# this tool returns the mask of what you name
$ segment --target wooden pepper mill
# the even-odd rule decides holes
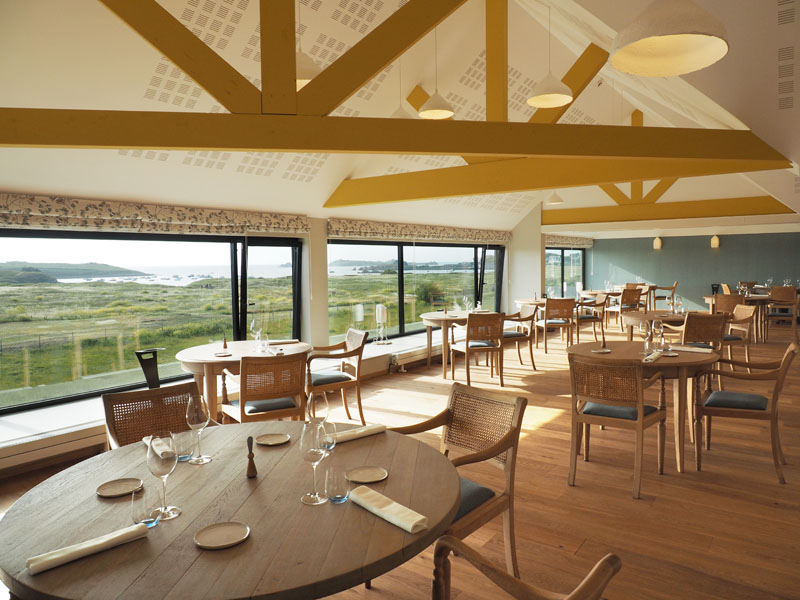
[[[257,471],[256,466],[254,461],[253,444],[253,437],[249,436],[247,439],[248,453],[248,463],[247,470],[246,474],[248,478],[255,478],[257,475]]]
[[[226,336],[224,333],[223,338],[223,343],[222,347],[223,349],[227,349],[228,348]]]

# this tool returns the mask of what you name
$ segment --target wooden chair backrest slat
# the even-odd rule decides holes
[[[240,400],[243,402],[301,395],[305,393],[305,382],[307,353],[299,353],[282,356],[266,356],[262,357],[248,356],[242,357],[240,363]]]
[[[467,341],[497,341],[502,340],[505,316],[504,313],[469,313],[467,319],[466,330],[466,337]]]
[[[718,313],[723,313],[732,314],[736,306],[745,304],[745,298],[743,295],[735,294],[715,294],[714,298],[715,312]]]
[[[545,319],[570,319],[573,317],[573,313],[575,306],[575,300],[570,298],[547,298],[545,304]]]
[[[639,303],[641,298],[642,290],[639,288],[627,288],[622,291],[620,298],[620,304],[623,306],[631,305],[635,305]]]
[[[771,299],[777,302],[794,303],[797,297],[797,291],[795,287],[791,286],[772,286],[770,293]]]
[[[578,402],[588,401],[617,406],[638,406],[640,415],[643,402],[643,367],[640,360],[630,364],[613,365],[570,354],[569,359],[573,398],[573,410],[577,410]]]
[[[717,343],[721,343],[723,339],[727,320],[727,315],[722,313],[717,314],[699,313],[687,313],[683,328],[682,343],[684,344],[694,342]]]

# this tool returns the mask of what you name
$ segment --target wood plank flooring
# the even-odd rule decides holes
[[[517,466],[516,527],[520,570],[523,580],[557,591],[570,591],[600,557],[611,551],[621,556],[623,567],[606,591],[608,599],[800,599],[800,360],[793,365],[781,399],[781,437],[788,464],[784,468],[787,485],[779,485],[772,463],[768,428],[760,423],[715,419],[713,426],[712,450],[703,454],[703,472],[695,472],[692,445],[687,441],[686,473],[679,474],[675,467],[671,409],[668,413],[665,474],[656,475],[656,428],[646,432],[641,500],[632,500],[633,436],[625,431],[592,429],[591,462],[579,461],[575,488],[567,485],[569,446],[569,378],[563,344],[554,336],[548,352],[534,351],[538,370],[533,372],[524,352],[525,365],[520,367],[513,345],[505,353],[505,380],[508,393],[529,397]],[[361,388],[366,420],[394,425],[413,423],[437,413],[444,407],[451,381],[442,379],[440,364],[369,380]],[[429,597],[432,568],[432,547],[393,571],[374,580],[371,591],[360,586],[333,596],[343,600],[415,599]],[[507,597],[465,562],[453,560],[453,599],[465,600]],[[502,522],[499,518],[467,538],[466,542],[500,565],[504,565]],[[51,472],[25,474],[2,484],[0,510]],[[766,343],[752,346],[753,360],[777,360],[791,339],[785,326]],[[462,467],[462,474],[501,487],[502,471],[487,465]],[[473,385],[497,388],[484,366],[471,371]],[[727,389],[765,393],[764,385],[727,384]],[[334,421],[346,419],[342,407],[331,395]],[[465,381],[462,360],[457,363],[456,380]],[[422,438],[437,446],[436,434],[423,434]],[[622,339],[617,329],[609,339]]]

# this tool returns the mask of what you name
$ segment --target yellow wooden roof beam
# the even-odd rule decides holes
[[[298,113],[305,115],[327,115],[344,102],[389,64],[436,26],[466,0],[411,0],[401,7],[319,74],[298,93]]]
[[[296,75],[295,0],[260,0],[260,38],[262,95],[261,102],[261,112],[267,114],[295,114],[297,110]]]
[[[771,196],[759,196],[679,202],[670,202],[654,204],[643,204],[620,206],[587,207],[576,209],[542,210],[542,225],[557,225],[620,222],[698,218],[712,218],[740,216],[783,214],[793,214],[792,210]]]
[[[233,113],[261,113],[261,92],[242,75],[154,0],[99,0],[161,53],[167,57],[226,108]]]
[[[636,180],[651,180],[663,175],[674,177],[686,177],[785,168],[788,163],[784,161],[638,158],[634,159],[606,158],[540,157],[504,161],[349,180],[343,181],[323,206],[328,207],[348,206],[498,193],[504,193],[606,184]]]
[[[485,3],[486,69],[486,121],[508,121],[508,0],[492,0]]]

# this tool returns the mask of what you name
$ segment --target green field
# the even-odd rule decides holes
[[[181,373],[174,356],[180,349],[232,337],[230,279],[203,279],[184,287],[128,282],[109,282],[0,284],[0,407],[89,392],[144,381],[134,350],[155,347],[166,348],[158,354],[161,377]],[[363,305],[364,322],[357,324],[376,333],[375,306],[380,303],[388,307],[387,335],[399,332],[396,273],[336,276],[329,278],[329,337],[335,343],[354,324],[355,305]],[[472,273],[444,273],[405,274],[406,331],[422,329],[418,314],[434,309],[433,302],[444,297],[450,308],[472,294]],[[292,278],[248,278],[248,298],[265,324],[264,329],[272,339],[292,337]],[[494,307],[494,286],[487,283],[484,305]],[[494,276],[487,272],[487,282]]]

